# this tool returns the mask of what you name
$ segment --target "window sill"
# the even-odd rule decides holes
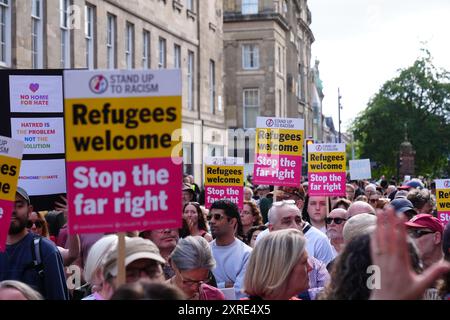
[[[197,16],[197,14],[191,10],[187,9],[186,12],[188,20],[189,18],[193,20],[194,21],[196,20]]]

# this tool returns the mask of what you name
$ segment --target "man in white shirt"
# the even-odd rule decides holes
[[[211,243],[212,253],[216,262],[216,266],[212,271],[216,280],[218,288],[230,288],[234,287],[237,300],[246,296],[242,291],[245,273],[252,249],[244,243],[235,237],[236,231],[239,235],[242,228],[238,207],[229,200],[220,200],[213,203],[210,209],[209,223],[212,234],[215,239]]]

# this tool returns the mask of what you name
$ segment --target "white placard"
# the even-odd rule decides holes
[[[63,98],[62,77],[58,76],[16,75],[10,75],[9,79],[10,85],[9,89],[10,93],[10,109],[12,113],[63,113]]]
[[[11,118],[11,130],[13,138],[24,142],[24,154],[61,154],[65,152],[64,143],[64,118]]]
[[[276,129],[299,130],[304,130],[304,119],[296,118],[287,118],[265,117],[257,117],[257,128],[269,128]]]
[[[147,70],[143,71],[131,70],[97,70],[82,72],[75,70],[68,70],[64,71],[65,83],[76,83],[81,85],[69,86],[65,86],[65,99],[92,98],[99,98],[106,97],[110,98],[119,97],[141,97],[164,96],[179,96],[181,91],[181,72],[178,68],[173,70]]]
[[[370,159],[362,159],[360,160],[350,160],[349,162],[350,174],[350,179],[353,180],[371,179],[371,172]]]
[[[336,144],[309,144],[308,147],[308,151],[309,153],[322,152],[345,152],[346,148],[345,143],[344,143]]]
[[[5,156],[20,159],[22,159],[23,147],[23,143],[19,140],[18,142],[17,140],[6,137],[0,136],[0,156],[4,155]]]
[[[56,159],[54,160],[28,160],[22,161],[18,185],[25,189],[30,196],[41,195],[49,195],[62,193],[66,193],[66,184],[65,159]]]
[[[238,165],[242,166],[244,163],[244,162],[243,158],[227,157],[206,157],[204,162],[206,166],[207,165]]]

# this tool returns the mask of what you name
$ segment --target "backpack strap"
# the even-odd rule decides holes
[[[43,278],[44,274],[44,268],[42,258],[41,237],[36,237],[33,239],[32,246],[32,250],[33,266],[40,278]]]
[[[312,225],[308,224],[303,228],[303,233],[306,234],[309,230],[311,227],[311,226]]]

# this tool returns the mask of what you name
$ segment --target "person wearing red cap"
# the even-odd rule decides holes
[[[414,241],[419,250],[419,255],[423,262],[424,269],[426,269],[443,258],[442,245],[443,234],[444,226],[438,219],[429,214],[418,214],[412,218],[412,219],[405,223],[408,233]]]

